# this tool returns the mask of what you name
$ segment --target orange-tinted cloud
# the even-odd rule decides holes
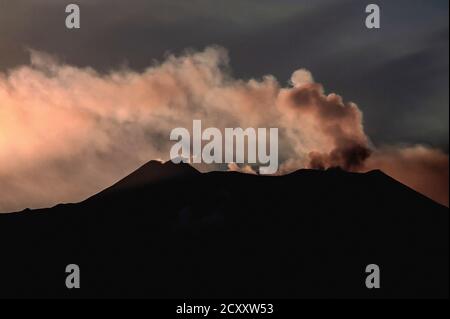
[[[392,158],[402,158],[405,153],[397,148],[392,151],[378,150],[371,145],[363,129],[362,113],[354,103],[348,103],[334,93],[326,94],[322,86],[314,82],[312,75],[306,70],[295,70],[291,79],[291,86],[283,88],[273,76],[245,81],[231,77],[227,52],[223,48],[210,47],[201,52],[189,52],[180,57],[170,56],[163,62],[152,66],[140,73],[125,69],[114,70],[107,74],[100,74],[89,68],[79,68],[59,63],[53,58],[39,52],[31,52],[31,63],[0,75],[0,211],[10,211],[30,207],[45,207],[61,202],[78,201],[101,190],[149,160],[157,158],[167,160],[172,143],[169,139],[170,131],[176,127],[191,127],[193,119],[200,119],[205,127],[279,127],[280,173],[306,167],[323,168],[331,166],[340,166],[352,170],[361,170],[378,166],[399,179],[443,203],[448,203],[448,197],[443,196],[441,191],[425,189],[431,179],[438,179],[437,184],[448,183],[448,168],[439,174],[440,168],[433,164],[434,157],[418,152],[407,153],[411,164],[411,173],[398,165],[390,165]],[[449,157],[436,150],[428,151],[439,155],[440,166]],[[430,165],[434,167],[433,174],[427,169]]]

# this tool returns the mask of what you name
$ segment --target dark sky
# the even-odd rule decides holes
[[[317,82],[323,83],[328,92],[333,91],[358,104],[365,114],[365,130],[377,145],[385,143],[424,143],[448,149],[449,77],[449,43],[448,0],[415,0],[375,1],[381,8],[381,30],[369,30],[365,28],[365,7],[372,1],[352,0],[316,1],[296,0],[195,0],[191,1],[157,0],[81,0],[73,1],[81,6],[81,30],[67,30],[64,25],[65,7],[71,1],[55,0],[0,0],[0,70],[4,71],[29,61],[28,48],[47,52],[58,56],[65,62],[80,66],[90,66],[102,72],[125,64],[134,69],[141,69],[152,64],[154,60],[162,60],[167,52],[180,53],[186,48],[202,49],[209,44],[220,44],[229,50],[234,76],[243,78],[260,77],[266,74],[274,74],[281,83],[286,83],[293,71],[299,68],[305,68],[311,71]]]

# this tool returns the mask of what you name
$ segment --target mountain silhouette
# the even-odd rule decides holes
[[[321,170],[300,170],[284,176],[262,176],[228,172],[200,173],[189,165],[151,161],[106,190],[80,203],[59,205],[49,209],[27,210],[17,213],[0,215],[0,239],[2,246],[0,269],[0,297],[47,297],[70,298],[85,297],[200,298],[448,298],[449,243],[449,226],[448,209],[396,181],[382,172],[352,173],[337,169]],[[78,264],[81,271],[81,289],[67,289],[65,268],[69,264]],[[381,272],[381,289],[368,289],[364,283],[368,274],[364,271],[369,263],[378,265]]]
[[[201,173],[188,164],[184,163],[176,164],[171,161],[168,161],[164,163],[160,161],[152,160],[141,167],[102,192],[97,195],[99,195],[129,189],[141,188],[155,183],[176,179],[188,178]]]

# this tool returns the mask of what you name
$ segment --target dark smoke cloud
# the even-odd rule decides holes
[[[364,161],[369,157],[371,152],[368,140],[364,132],[362,125],[362,114],[358,108],[354,103],[344,103],[341,97],[335,94],[324,95],[323,87],[319,84],[314,83],[298,84],[294,83],[295,87],[289,92],[292,106],[295,110],[293,111],[304,117],[310,117],[318,122],[317,128],[326,136],[330,137],[334,146],[328,153],[310,152],[309,156],[311,160],[309,164],[310,168],[324,168],[334,166],[339,166],[348,170],[352,170],[360,168]]]

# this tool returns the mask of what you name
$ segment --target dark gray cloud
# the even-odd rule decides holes
[[[168,51],[178,53],[188,47],[199,49],[211,44],[219,44],[229,49],[235,77],[247,78],[273,74],[282,82],[287,82],[293,70],[304,67],[310,70],[318,81],[324,84],[327,90],[335,91],[358,104],[364,113],[366,130],[376,144],[391,143],[426,143],[448,149],[448,50],[448,0],[420,0],[376,1],[382,9],[382,29],[375,31],[364,28],[365,6],[370,2],[359,0],[329,1],[270,0],[200,0],[186,1],[164,0],[78,0],[82,10],[82,28],[72,32],[64,28],[64,7],[70,2],[59,0],[0,0],[0,70],[5,70],[30,61],[26,47],[54,54],[67,63],[79,66],[90,66],[100,71],[105,71],[123,64],[138,70],[150,65],[154,59],[161,60]]]

